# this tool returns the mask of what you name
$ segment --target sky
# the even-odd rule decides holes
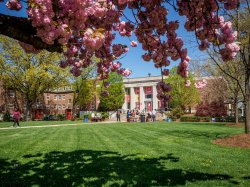
[[[160,76],[160,69],[155,69],[153,62],[145,62],[141,56],[146,52],[142,50],[140,43],[135,49],[129,45],[130,41],[136,41],[134,34],[130,39],[126,37],[122,37],[117,34],[114,43],[118,43],[125,44],[129,46],[129,52],[125,55],[119,60],[122,64],[123,67],[132,70],[132,74],[128,78],[143,77],[148,76],[149,73],[152,76]],[[180,17],[177,12],[173,11],[172,7],[167,7],[169,11],[168,18],[167,16],[168,21],[172,21],[177,20],[179,21],[180,25],[179,29],[177,31],[177,35],[183,39],[184,43],[184,48],[188,48],[188,54],[191,58],[191,60],[197,60],[204,61],[207,57],[206,53],[199,51],[195,37],[193,33],[188,32],[184,29],[185,17]],[[12,11],[6,8],[5,4],[7,0],[4,0],[4,3],[0,3],[0,13],[8,15],[16,16],[21,17],[27,17],[26,9],[24,8],[19,11]],[[131,10],[125,10],[125,15],[130,19],[132,19]],[[179,65],[179,60],[175,62],[171,61],[171,64],[168,68],[170,69],[175,66]],[[22,3],[23,7],[26,7],[26,3]],[[126,18],[122,18],[123,21],[126,21]]]

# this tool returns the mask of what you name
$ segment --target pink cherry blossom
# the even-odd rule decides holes
[[[130,44],[132,47],[136,47],[137,46],[137,42],[135,41],[131,41]]]
[[[81,75],[82,70],[93,64],[92,60],[94,56],[101,60],[97,64],[98,79],[102,80],[108,78],[109,72],[116,72],[124,76],[129,76],[131,71],[122,67],[121,62],[115,62],[129,51],[128,45],[114,43],[117,34],[127,38],[135,35],[137,41],[131,41],[130,45],[135,48],[139,42],[146,53],[141,57],[146,61],[153,62],[155,67],[161,69],[162,75],[168,75],[169,71],[166,67],[170,65],[170,60],[176,61],[179,65],[177,71],[182,77],[188,77],[188,65],[190,61],[187,49],[184,48],[184,44],[182,39],[176,32],[179,27],[179,20],[169,20],[169,11],[167,7],[166,1],[158,0],[117,0],[113,1],[101,0],[58,0],[56,9],[54,0],[29,0],[27,12],[32,24],[36,29],[37,35],[44,42],[50,45],[59,43],[66,46],[64,53],[67,59],[59,64],[63,67],[71,66],[71,73],[76,76]],[[224,7],[227,11],[239,7],[239,0],[194,0],[190,1],[184,0],[178,0],[176,4],[176,9],[180,15],[186,17],[184,27],[187,31],[194,32],[198,41],[200,50],[204,50],[212,48],[219,52],[224,61],[232,60],[240,49],[239,45],[236,41],[237,37],[237,32],[233,31],[231,22],[225,21],[224,17],[219,15],[222,11],[218,11],[220,7]],[[161,81],[158,85],[158,98],[164,101],[171,99],[168,94],[171,86]],[[12,10],[20,10],[22,6],[19,0],[9,0],[5,5]],[[135,13],[136,21],[131,21],[125,19],[125,8],[131,9]],[[196,83],[197,88],[202,88],[206,83],[203,81]],[[106,91],[103,95],[107,95]]]
[[[6,3],[6,7],[11,10],[17,10],[17,11],[21,9],[22,7],[22,6],[20,2],[20,0],[10,0]]]

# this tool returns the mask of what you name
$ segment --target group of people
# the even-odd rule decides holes
[[[91,118],[92,121],[96,121],[97,122],[102,120],[102,116],[101,113],[95,113],[97,114],[93,113],[91,115],[92,120]]]
[[[131,122],[131,121],[135,122],[139,120],[140,120],[141,116],[141,113],[137,110],[128,110],[127,113],[127,122]],[[153,121],[156,121],[156,110],[153,110],[151,113],[151,111],[147,113],[146,120],[147,122],[151,121],[155,122]],[[117,119],[117,121],[120,121],[121,111],[117,111],[116,115]]]
[[[151,121],[155,122],[156,120],[156,110],[153,110],[151,113],[151,111],[147,113],[146,120],[147,122]]]
[[[127,120],[128,122],[135,121],[139,120],[140,116],[140,112],[137,110],[128,110],[127,113]]]

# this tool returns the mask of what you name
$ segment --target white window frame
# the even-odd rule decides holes
[[[14,108],[14,104],[10,103],[6,106],[8,106],[8,108]]]
[[[12,98],[16,97],[15,96],[15,92],[11,90],[8,92],[8,96]]]
[[[68,104],[71,104],[72,101],[70,97],[68,100]]]
[[[66,109],[66,105],[64,104],[62,104],[62,109]]]

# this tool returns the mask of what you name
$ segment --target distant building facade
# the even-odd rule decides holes
[[[45,115],[56,114],[65,114],[67,119],[71,119],[72,117],[73,101],[74,96],[74,92],[71,86],[64,86],[64,87],[54,90],[50,90],[41,95],[36,101],[33,105],[32,108],[33,118],[35,119],[42,120]],[[3,82],[0,82],[0,113],[10,112],[11,114],[14,110],[14,108],[18,108],[21,110],[22,114],[24,114],[26,110],[26,105],[25,101],[21,95],[21,94],[12,89],[6,88],[5,87]]]
[[[137,110],[145,112],[150,112],[156,109],[162,109],[168,107],[168,103],[165,104],[157,98],[157,90],[156,86],[158,82],[162,80],[161,76],[147,76],[149,77],[129,78],[124,78],[123,82],[125,91],[125,101],[122,107],[123,110]],[[71,85],[65,86],[55,90],[48,90],[38,98],[32,109],[34,119],[42,119],[46,115],[50,115],[65,114],[67,119],[71,119],[72,115],[73,107],[78,111],[81,109],[77,106],[74,106],[74,95],[75,93]],[[26,109],[26,105],[22,96],[14,90],[5,88],[4,84],[0,80],[0,114],[9,111],[11,114],[16,106],[21,109],[22,113],[25,113]],[[207,91],[204,88],[203,90],[199,90],[200,96],[202,100],[208,99],[211,97]],[[94,111],[98,109],[99,100],[95,97],[90,110]],[[240,112],[243,116],[244,110],[243,105],[238,107],[242,110]],[[228,115],[230,115],[230,108],[231,104],[228,104]],[[189,110],[191,113],[195,113],[195,107]],[[204,79],[204,77],[199,77],[201,78],[196,78],[197,81]],[[205,79],[209,81],[210,77],[206,77]],[[227,96],[222,99],[225,101]],[[206,88],[209,89],[209,83]],[[221,90],[219,94],[221,95],[222,91]],[[168,77],[164,77],[165,80]]]
[[[164,103],[157,98],[157,91],[156,86],[158,82],[162,80],[162,76],[147,76],[149,77],[131,78],[125,78],[123,81],[125,89],[125,101],[122,107],[123,110],[138,110],[146,112],[149,112],[156,109],[163,108],[164,108]]]

